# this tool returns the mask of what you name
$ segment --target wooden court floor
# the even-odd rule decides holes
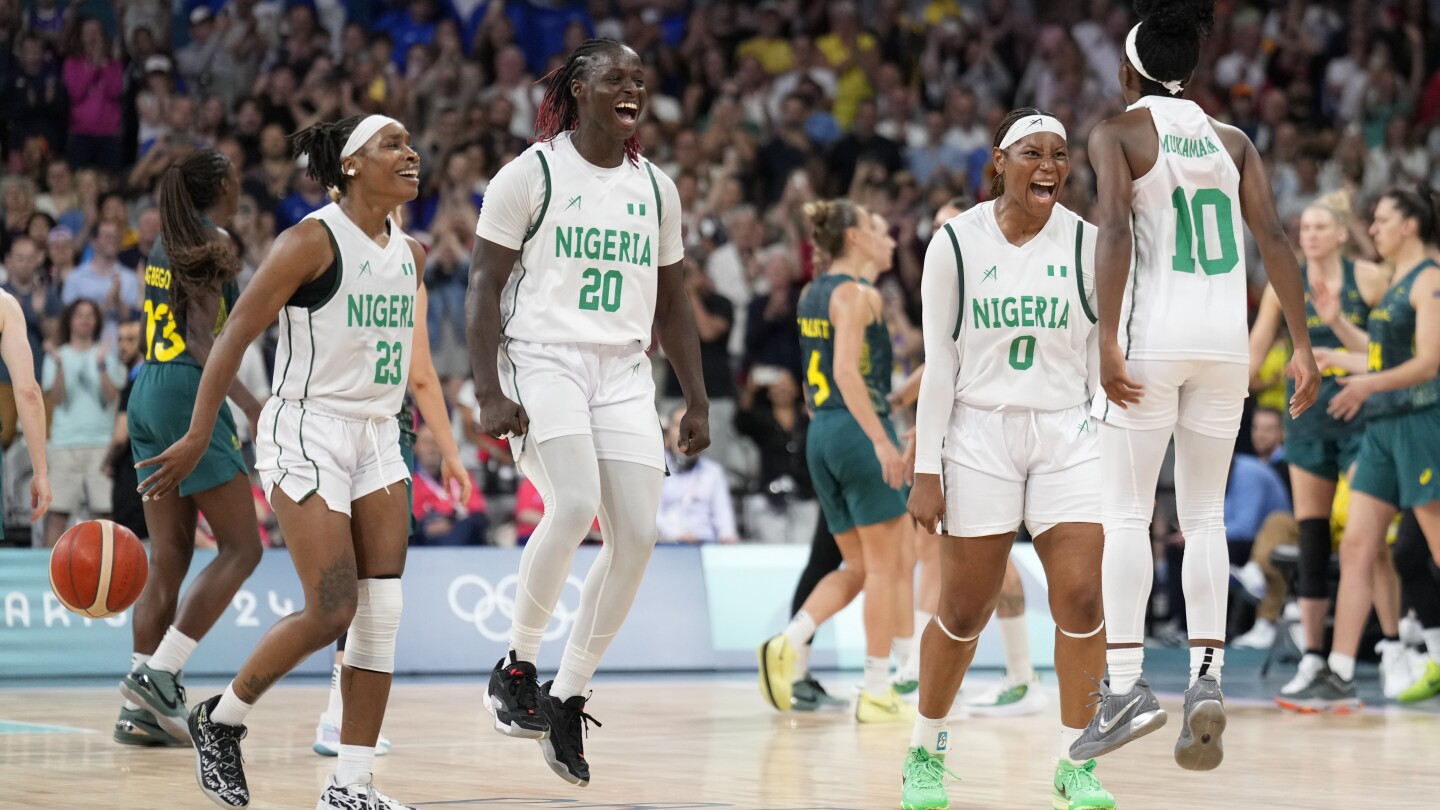
[[[420,807],[605,808],[612,810],[687,810],[691,808],[743,808],[747,810],[864,810],[899,807],[899,765],[909,740],[910,725],[858,728],[846,714],[779,716],[762,705],[750,678],[733,677],[600,680],[589,710],[606,725],[592,731],[586,748],[594,779],[584,790],[564,784],[547,769],[534,742],[504,738],[493,731],[479,699],[482,683],[401,681],[395,686],[385,728],[395,751],[377,762],[377,785],[394,797]],[[1170,726],[1101,761],[1100,774],[1123,808],[1177,810],[1181,808],[1433,808],[1436,766],[1440,759],[1440,712],[1382,709],[1346,718],[1286,716],[1255,701],[1232,700],[1226,760],[1219,770],[1201,775],[1180,770],[1171,759],[1178,705],[1173,695],[1161,700],[1172,713]],[[213,807],[195,785],[193,755],[187,750],[139,749],[115,745],[109,735],[121,700],[114,688],[0,688],[0,808],[135,809]],[[1057,739],[1053,689],[1048,712],[1031,718],[954,720],[951,765],[965,780],[951,785],[952,808],[1046,808]],[[311,808],[334,761],[310,753],[315,718],[326,702],[324,685],[304,682],[280,685],[253,711],[244,753],[255,808]],[[190,684],[192,703],[220,690],[222,683]],[[848,691],[854,675],[833,675],[827,680],[836,693]]]

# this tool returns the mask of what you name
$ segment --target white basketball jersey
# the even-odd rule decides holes
[[[416,270],[414,257],[405,234],[390,221],[390,236],[384,248],[366,235],[334,202],[306,217],[320,222],[329,233],[337,267],[334,285],[323,300],[310,307],[289,302],[280,314],[273,394],[285,400],[303,400],[342,414],[368,418],[392,417],[400,411],[407,385],[415,323]]]
[[[1041,232],[1021,247],[1010,244],[999,227],[993,201],[973,207],[943,226],[954,248],[960,280],[960,315],[954,331],[959,357],[955,400],[975,408],[1056,411],[1089,402],[1093,390],[1092,371],[1097,369],[1093,281],[1096,228],[1058,203]]]
[[[1149,108],[1159,138],[1157,163],[1145,176],[1133,181],[1132,211],[1134,255],[1120,320],[1119,339],[1127,357],[1138,359],[1202,359],[1248,363],[1247,330],[1247,290],[1238,170],[1202,108],[1188,100],[1146,96],[1131,106]]]
[[[621,345],[636,341],[648,346],[651,340],[660,263],[662,201],[659,172],[645,158],[610,169],[596,167],[578,155],[567,132],[548,142],[537,142],[516,161],[540,161],[545,172],[546,192],[539,216],[534,220],[522,246],[519,266],[513,271],[501,298],[502,334],[508,338],[540,343],[577,342]]]

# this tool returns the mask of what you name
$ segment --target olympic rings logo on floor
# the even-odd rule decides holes
[[[450,608],[456,617],[472,624],[483,637],[493,642],[507,642],[510,637],[510,626],[514,616],[515,600],[519,577],[515,574],[507,575],[493,585],[483,577],[473,574],[465,574],[455,578],[449,586],[447,597]],[[556,605],[542,639],[552,641],[566,635],[575,622],[583,580],[572,575],[567,577],[564,589]],[[566,599],[572,589],[575,597],[573,601]]]

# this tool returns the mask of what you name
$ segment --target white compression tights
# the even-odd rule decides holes
[[[573,556],[597,515],[605,542],[584,583],[574,626],[552,694],[562,697],[580,693],[626,617],[640,585],[658,536],[655,521],[664,475],[661,470],[636,463],[596,459],[593,442],[588,435],[560,436],[527,448],[520,466],[542,495],[546,511],[522,553],[510,642],[519,659],[534,662],[546,627],[569,576]]]
[[[1153,559],[1150,536],[1156,485],[1172,430],[1130,430],[1101,424],[1100,433],[1103,482],[1102,505],[1105,535],[1102,581],[1108,642],[1113,643],[1143,643],[1144,621],[1153,579]],[[1214,438],[1177,425],[1173,432],[1176,443],[1175,480],[1178,518],[1186,544],[1182,574],[1190,639],[1225,639],[1229,562],[1223,515],[1224,495],[1235,440]]]

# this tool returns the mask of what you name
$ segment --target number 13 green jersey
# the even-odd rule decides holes
[[[1239,190],[1240,174],[1203,109],[1189,100],[1145,96],[1129,108],[1148,107],[1159,139],[1156,164],[1146,175],[1133,181],[1132,217],[1134,256],[1120,321],[1119,337],[1128,358],[1158,360],[1202,359],[1248,363],[1247,328],[1247,280],[1243,249]]]

